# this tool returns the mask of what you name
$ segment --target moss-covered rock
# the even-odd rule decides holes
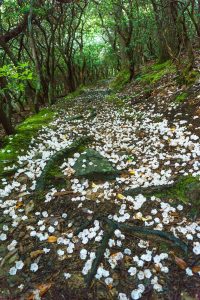
[[[75,175],[78,177],[83,177],[93,179],[93,180],[98,179],[111,179],[117,176],[118,172],[117,171],[107,159],[102,156],[96,151],[92,149],[88,149],[84,152],[83,152],[77,160],[73,168],[75,169]]]
[[[50,184],[52,182],[53,182],[55,187],[56,180],[58,180],[58,183],[62,185],[59,187],[65,187],[66,189],[65,183],[67,184],[67,183],[59,168],[64,159],[70,156],[76,151],[80,151],[84,145],[85,145],[92,140],[88,137],[82,137],[75,141],[69,146],[57,152],[50,158],[45,167],[41,175],[38,179],[36,185],[36,191],[42,191],[46,189]]]

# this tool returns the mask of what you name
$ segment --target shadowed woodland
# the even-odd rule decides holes
[[[1,122],[7,134],[13,133],[12,118],[13,114],[29,109],[38,112],[41,107],[55,103],[57,99],[62,98],[82,85],[90,84],[102,78],[109,78],[124,69],[130,71],[130,80],[134,79],[142,66],[149,61],[157,59],[162,62],[172,59],[176,67],[180,81],[184,82],[188,74],[193,68],[195,55],[194,48],[199,46],[200,28],[200,2],[193,0],[187,1],[153,0],[131,1],[63,1],[59,0],[51,1],[6,1],[1,1],[0,45],[1,49]],[[183,64],[181,57],[182,52],[187,53]]]

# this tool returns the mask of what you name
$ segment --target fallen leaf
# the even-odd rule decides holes
[[[38,250],[31,252],[30,255],[31,258],[35,258],[44,253],[44,251],[42,250]]]
[[[50,289],[52,284],[50,283],[48,284],[42,284],[38,286],[37,287],[37,288],[40,292],[40,296],[42,296]]]
[[[57,241],[57,237],[55,236],[49,236],[48,238],[48,242],[51,243],[55,243]]]
[[[181,294],[181,300],[197,300],[196,296],[195,298],[190,296],[190,295],[184,292],[182,293]]]
[[[26,215],[33,211],[35,206],[33,200],[31,200],[25,207],[25,213]]]
[[[117,194],[117,198],[121,200],[125,199],[125,196],[121,194]]]
[[[170,216],[178,218],[179,217],[179,213],[175,212],[170,212]]]
[[[147,221],[152,220],[152,216],[148,215],[149,216],[143,217],[143,215],[139,212],[137,213],[136,214],[133,218],[137,220]]]
[[[129,176],[130,174],[123,172],[125,173],[121,173],[120,176],[122,178],[129,178]]]
[[[182,259],[176,256],[174,256],[175,261],[177,265],[178,265],[180,269],[185,270],[187,267],[187,263]]]
[[[155,264],[154,267],[155,268],[156,272],[160,272],[161,270],[160,266],[157,264]]]
[[[142,217],[142,219],[140,220],[144,221],[148,221],[152,220],[152,216],[145,216],[147,217]]]
[[[39,296],[41,297],[45,295],[47,291],[51,288],[52,284],[50,283],[48,284],[42,284],[37,286],[36,289],[37,290],[39,291]],[[27,298],[27,300],[33,300],[35,299],[35,295],[34,290]]]
[[[15,207],[17,208],[15,209],[21,208],[19,207],[23,206],[23,204],[20,200],[19,202],[17,202]]]
[[[129,170],[129,174],[131,175],[135,175],[135,171],[133,170]]]
[[[200,272],[200,266],[194,266],[193,268],[192,266],[192,270],[195,274],[196,273]]]
[[[131,263],[132,262],[132,258],[129,256],[125,255],[124,259],[125,261],[125,263]]]

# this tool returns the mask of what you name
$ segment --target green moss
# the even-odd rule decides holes
[[[197,71],[193,70],[188,73],[185,73],[184,78],[185,76],[185,82],[187,85],[191,85],[195,83],[198,78],[200,77],[200,73]]]
[[[179,74],[176,79],[178,84],[181,85],[185,85],[189,86],[194,84],[200,76],[200,72],[193,69],[192,70],[191,64],[186,64],[186,65],[182,67],[183,68],[179,70],[178,74]]]
[[[193,199],[191,195],[196,189],[200,188],[200,179],[199,177],[187,176],[179,179],[175,186],[167,188],[162,192],[160,193],[154,193],[155,196],[162,198],[173,199],[179,201],[177,202],[190,203],[194,200]],[[196,201],[197,206],[198,205],[200,205],[200,198],[198,203],[198,201]]]
[[[117,98],[116,94],[112,94],[108,96],[107,96],[105,100],[117,106],[117,107],[121,107],[124,106],[124,101],[118,97]]]
[[[169,60],[163,63],[157,63],[151,66],[151,70],[154,71],[158,72],[163,70],[167,68],[167,69],[171,68],[172,64],[173,63]]]
[[[125,86],[129,83],[130,79],[130,71],[125,69],[121,71],[117,74],[117,75],[113,81],[112,80],[109,87],[114,91],[117,92],[122,91]]]
[[[67,188],[67,183],[66,176],[64,176],[61,170],[58,165],[55,164],[51,169],[50,168],[46,174],[45,183],[47,187],[51,187],[52,186],[60,189],[65,188]]]
[[[82,85],[80,85],[75,91],[71,93],[66,97],[65,96],[65,100],[69,100],[74,99],[77,97],[78,97],[83,94],[86,90],[86,87]]]
[[[80,150],[78,149],[84,148],[90,141],[91,143],[91,138],[87,137],[81,137],[75,141],[69,146],[55,153],[48,161],[42,172],[41,176],[37,179],[36,188],[37,191],[41,190],[42,191],[43,190],[53,182],[55,186],[59,186],[56,184],[56,180],[58,180],[59,185],[61,188],[60,184],[66,186],[66,181],[65,176],[60,171],[59,167],[66,158],[70,157],[76,152]]]
[[[182,103],[187,99],[188,95],[188,93],[184,92],[180,93],[177,97],[176,95],[175,101],[178,103]]]
[[[144,68],[142,72],[136,79],[138,81],[140,81],[145,84],[149,84],[149,85],[157,83],[163,76],[172,73],[174,73],[176,70],[175,66],[173,65],[171,61],[167,61],[167,62],[160,64],[155,64],[149,68]]]
[[[55,113],[49,109],[43,109],[37,114],[29,117],[23,122],[18,126],[16,128],[16,134],[13,135],[5,138],[5,146],[0,151],[0,177],[5,175],[12,171],[6,172],[4,171],[4,167],[9,166],[16,163],[18,155],[23,155],[23,154],[28,148],[31,140],[37,133],[42,127],[48,125],[53,119]]]

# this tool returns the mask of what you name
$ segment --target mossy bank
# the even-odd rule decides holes
[[[33,115],[29,117],[23,122],[18,126],[16,127],[15,134],[11,136],[5,138],[4,143],[4,147],[0,151],[0,178],[1,178],[8,174],[12,174],[12,166],[16,165],[18,156],[25,154],[30,144],[32,138],[36,136],[40,129],[41,129],[45,126],[49,125],[50,122],[54,119],[55,113],[50,109],[46,108],[41,110],[38,114]]]

